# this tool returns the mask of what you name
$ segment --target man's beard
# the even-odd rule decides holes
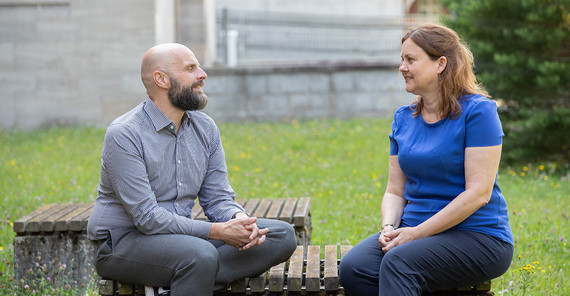
[[[168,97],[172,105],[181,109],[185,111],[191,111],[200,110],[205,108],[208,102],[208,97],[204,93],[198,94],[194,93],[193,90],[195,87],[203,85],[203,81],[199,81],[191,85],[190,87],[186,86],[182,86],[175,78],[171,78],[171,86],[168,92]]]

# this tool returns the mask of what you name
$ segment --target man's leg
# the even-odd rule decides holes
[[[258,229],[268,228],[269,232],[264,243],[244,251],[240,251],[236,248],[232,246],[224,244],[216,244],[219,255],[219,271],[215,281],[215,290],[224,289],[228,284],[236,280],[259,275],[273,266],[279,263],[286,261],[293,253],[297,247],[295,233],[293,227],[288,223],[281,221],[270,219],[258,219],[257,223]]]
[[[434,291],[459,287],[474,284],[500,276],[508,269],[512,260],[514,247],[493,237],[480,233],[456,230],[449,230],[439,234],[403,244],[392,249],[385,254],[380,267],[379,295],[421,295],[422,290]]]
[[[111,231],[111,239],[101,244],[97,250],[96,267],[98,274],[103,277],[107,277],[115,280],[144,285],[157,286],[170,286],[172,296],[189,295],[212,295],[215,277],[218,271],[218,252],[214,246],[206,240],[190,236],[170,234],[164,235],[145,235],[134,228],[123,228]]]

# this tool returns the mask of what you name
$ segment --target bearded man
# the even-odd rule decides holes
[[[169,287],[169,295],[212,295],[214,290],[223,289],[231,282],[260,274],[274,265],[287,260],[297,247],[292,226],[281,221],[251,217],[235,201],[235,193],[229,183],[226,163],[219,130],[213,120],[199,110],[206,107],[208,100],[202,88],[207,77],[192,51],[182,44],[169,43],[154,46],[144,54],[141,66],[141,77],[149,98],[135,108],[113,121],[107,130],[102,149],[101,174],[97,197],[88,224],[88,237],[98,243],[95,266],[99,276],[140,285]],[[197,197],[209,221],[193,220],[190,215]]]

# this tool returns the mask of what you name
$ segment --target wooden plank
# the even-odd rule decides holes
[[[40,231],[45,232],[53,232],[55,227],[55,222],[62,218],[62,217],[67,215],[68,213],[72,212],[77,209],[80,205],[76,205],[70,204],[72,205],[68,205],[64,210],[63,208],[58,211],[54,211],[49,217],[40,222]]]
[[[256,210],[253,212],[251,212],[251,215],[255,217],[261,218],[265,218],[267,212],[272,202],[272,200],[270,199],[262,199]]]
[[[255,198],[253,199],[249,199],[247,202],[247,203],[244,208],[247,211],[245,212],[251,215],[256,209],[259,203],[259,199],[255,199]]]
[[[265,291],[265,287],[267,280],[267,276],[268,274],[269,273],[265,272],[260,275],[256,277],[250,278],[249,283],[250,289],[252,293],[264,293]]]
[[[191,213],[191,218],[195,220],[196,220],[197,216],[203,211],[202,207],[196,202],[193,207]]]
[[[490,280],[488,281],[487,281],[480,283],[475,286],[475,289],[478,291],[490,291],[491,289],[491,280]]]
[[[240,206],[245,207],[246,203],[247,203],[247,199],[239,199],[235,201],[240,205]]]
[[[88,205],[80,204],[72,211],[71,211],[65,215],[56,220],[53,227],[55,231],[68,231],[69,229],[69,222],[74,218],[86,211],[90,211],[92,206],[93,205]]]
[[[132,295],[134,292],[133,285],[128,283],[123,283],[119,282],[118,285],[118,294],[121,295]]]
[[[303,246],[297,246],[295,251],[290,258],[289,263],[289,267],[287,281],[287,292],[301,292],[302,286],[303,264],[304,264],[303,259]]]
[[[286,221],[284,222],[292,223],[294,210],[297,202],[297,198],[288,198],[283,206],[282,210],[279,216],[279,220]]]
[[[29,221],[30,221],[38,216],[43,214],[51,209],[59,206],[59,204],[50,204],[44,206],[29,214],[15,221],[13,227],[13,231],[17,233],[24,233],[26,232]]]
[[[63,205],[59,205],[55,207],[50,208],[50,210],[46,211],[30,220],[28,223],[27,230],[29,232],[39,232],[41,229],[41,224],[43,221],[52,219],[53,215],[58,216],[61,211],[65,211],[68,208],[72,206],[73,205],[67,204]]]
[[[68,227],[70,231],[86,231],[87,227],[88,220],[90,216],[93,207],[92,203],[84,212],[71,219],[68,223]]]
[[[342,259],[346,254],[347,253],[349,252],[352,247],[352,245],[341,245],[340,248],[340,258]]]
[[[297,204],[293,217],[293,223],[295,227],[305,227],[308,223],[308,219],[310,219],[309,215],[310,203],[310,198],[306,197],[302,197],[304,198],[300,198]]]
[[[99,279],[98,286],[99,294],[102,296],[110,296],[114,295],[114,285],[113,287],[114,280],[102,279],[100,281]]]
[[[243,294],[246,292],[247,284],[247,279],[242,279],[232,282],[230,285],[232,294]]]
[[[320,292],[320,261],[321,263],[320,256],[320,246],[316,245],[311,245],[306,248],[308,249],[307,253],[307,261],[305,283],[307,293],[308,292]]]
[[[337,253],[337,245],[326,245],[325,248],[324,273],[324,279],[325,291],[334,291],[338,290],[339,283],[338,278]]]
[[[270,268],[269,273],[269,292],[282,292],[283,290],[284,284],[285,262],[278,264]]]
[[[266,215],[266,218],[271,219],[278,219],[280,213],[284,203],[284,199],[283,198],[279,198],[274,200]]]

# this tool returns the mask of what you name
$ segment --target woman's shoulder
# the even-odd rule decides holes
[[[470,94],[466,95],[462,95],[460,99],[462,107],[462,112],[469,114],[474,110],[482,109],[485,110],[493,110],[496,112],[497,107],[496,103],[492,100],[484,96],[477,94]]]

